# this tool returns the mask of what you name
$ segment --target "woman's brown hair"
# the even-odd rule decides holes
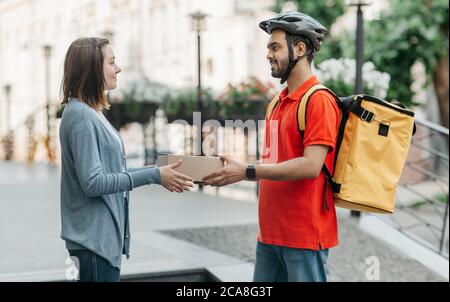
[[[92,38],[81,38],[74,41],[70,46],[67,52],[64,63],[64,72],[61,87],[62,104],[68,103],[70,97],[76,97],[94,109],[99,110],[108,109],[109,105],[105,93],[105,81],[103,71],[103,66],[104,56],[101,48],[110,43],[107,39],[91,37]]]

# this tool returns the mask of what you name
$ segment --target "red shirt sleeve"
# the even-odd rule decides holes
[[[328,152],[332,152],[335,148],[339,129],[340,113],[339,108],[334,97],[325,91],[316,91],[311,97],[307,106],[306,113],[306,122],[303,140],[303,144],[305,148],[310,145],[325,145],[330,147]]]

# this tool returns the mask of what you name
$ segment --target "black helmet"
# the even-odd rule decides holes
[[[292,40],[291,36],[293,35],[305,37],[311,49],[310,52],[302,56],[303,57],[320,50],[321,43],[323,42],[327,29],[317,21],[308,15],[292,11],[288,12],[284,12],[273,18],[260,22],[258,26],[270,35],[274,29],[280,29],[286,31],[286,37],[289,54],[289,64],[284,74],[281,78],[281,85],[286,81],[295,65],[302,58],[293,58],[293,52],[291,44]]]
[[[260,22],[259,27],[269,34],[275,29],[281,29],[285,31],[290,34],[295,35],[303,36],[309,39],[313,46],[315,51],[319,51],[322,43],[327,32],[327,29],[317,21],[308,15],[297,12],[292,11],[290,12],[284,12],[273,18]]]

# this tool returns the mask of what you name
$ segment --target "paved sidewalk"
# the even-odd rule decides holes
[[[132,236],[131,249],[131,258],[123,262],[122,275],[201,269],[206,269],[224,281],[251,281],[252,265],[257,226],[257,203],[253,201],[241,201],[194,192],[179,194],[171,193],[158,186],[146,186],[134,190],[131,194],[130,214]],[[60,226],[59,205],[59,170],[42,165],[36,165],[30,168],[25,165],[0,162],[0,200],[2,204],[0,212],[0,237],[2,244],[0,251],[0,281],[31,281],[64,280],[66,271],[68,267],[65,263],[67,256],[63,241],[59,237]],[[341,244],[331,252],[329,263],[330,281],[365,281],[366,258],[374,255],[380,258],[381,281],[446,281],[424,266],[363,231],[343,213],[340,217],[340,232]]]
[[[438,281],[446,281],[445,279],[427,269],[423,265],[373,237],[360,230],[356,222],[351,218],[340,217],[339,224],[340,245],[330,250],[328,265],[328,275],[329,281],[345,281],[358,282],[377,281],[366,278],[366,273],[369,267],[371,257],[375,256],[379,261],[380,275],[378,281],[387,282],[395,281],[399,282]],[[255,236],[259,227],[255,224],[240,225],[217,227],[163,231],[163,233],[235,257],[253,264],[255,259]]]

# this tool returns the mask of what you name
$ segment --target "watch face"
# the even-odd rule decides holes
[[[254,166],[248,166],[246,172],[247,179],[252,180],[254,180],[256,177],[256,171]]]

